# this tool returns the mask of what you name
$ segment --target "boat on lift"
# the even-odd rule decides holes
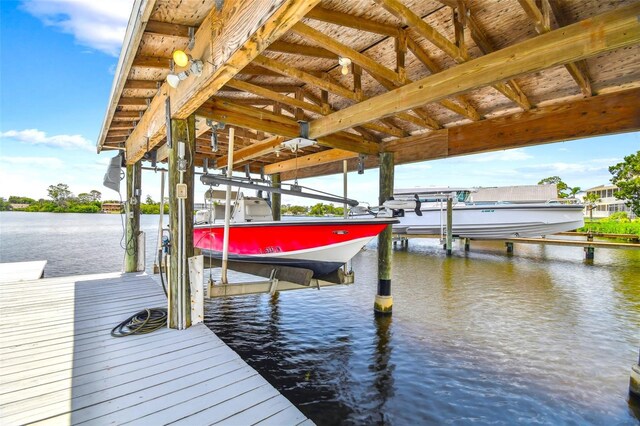
[[[399,221],[393,218],[343,219],[307,218],[299,220],[273,221],[271,207],[264,198],[245,196],[240,192],[235,194],[229,229],[228,261],[253,263],[304,268],[312,270],[315,277],[326,276],[334,272],[356,255],[363,247],[389,225]],[[224,227],[224,206],[213,202],[208,209],[197,211],[194,229],[194,246],[200,249],[204,255],[216,259],[222,259]]]
[[[448,198],[452,198],[452,234],[458,237],[480,239],[501,239],[519,237],[539,237],[576,229],[584,225],[583,204],[567,204],[555,201],[528,203],[492,202],[470,202],[469,198],[472,190],[465,188],[413,188],[394,190],[394,197],[383,204],[376,212],[378,217],[393,217],[401,221],[393,226],[393,233],[411,235],[421,234],[428,235],[443,235],[446,224],[446,203]]]

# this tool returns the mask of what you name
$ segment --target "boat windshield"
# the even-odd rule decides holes
[[[457,194],[457,201],[460,202],[465,202],[468,200],[470,193],[470,191],[458,191]]]

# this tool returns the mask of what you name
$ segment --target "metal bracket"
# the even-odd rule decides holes
[[[300,120],[302,121],[298,121],[299,125],[300,135],[300,137],[307,139],[309,139],[309,122]]]
[[[366,157],[365,154],[360,154],[358,155],[358,159],[357,170],[358,174],[364,174],[365,169],[365,165],[364,162]]]

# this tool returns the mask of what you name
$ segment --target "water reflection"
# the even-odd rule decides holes
[[[386,411],[385,407],[389,399],[394,396],[394,371],[395,367],[391,360],[392,345],[390,341],[391,331],[392,317],[388,315],[374,315],[374,326],[376,331],[375,346],[375,350],[373,358],[373,362],[370,368],[374,375],[373,387],[378,391],[375,400],[375,404],[372,414],[376,423],[385,424],[387,419],[385,415]],[[375,419],[376,414],[380,417]]]

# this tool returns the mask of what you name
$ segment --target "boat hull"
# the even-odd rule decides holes
[[[489,204],[487,205],[458,205],[453,207],[453,221],[452,232],[454,236],[479,239],[498,239],[520,237],[539,237],[576,229],[584,225],[582,205],[548,204]],[[394,233],[403,234],[426,234],[435,235],[440,234],[446,224],[446,211],[438,208],[421,209],[422,216],[418,216],[413,211],[405,210],[405,216],[399,218],[401,222],[393,227]]]
[[[229,261],[300,267],[312,270],[315,276],[323,276],[334,272],[359,252],[361,248],[380,233],[387,226],[398,221],[375,219],[373,220],[320,220],[306,221],[243,223],[231,224],[229,230]],[[194,246],[201,249],[203,254],[218,259],[222,258],[223,225],[202,225],[194,228]]]

